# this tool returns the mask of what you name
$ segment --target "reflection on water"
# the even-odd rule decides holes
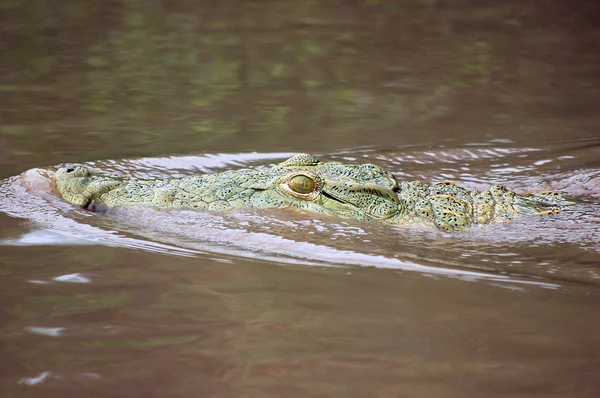
[[[133,396],[158,397],[600,397],[599,283],[600,185],[599,97],[600,24],[597,1],[352,0],[348,1],[134,1],[104,2],[3,0],[0,51],[0,239],[0,389],[2,397]],[[572,212],[552,217],[530,217],[451,234],[414,228],[394,228],[287,211],[212,213],[190,212],[120,211],[101,216],[77,209],[50,195],[43,168],[53,164],[83,162],[98,170],[139,177],[170,177],[279,162],[294,152],[311,152],[330,160],[380,163],[399,178],[436,182],[449,178],[472,190],[501,183],[517,191],[557,189],[580,203]],[[27,177],[34,190],[27,190],[20,173],[35,168]]]
[[[542,141],[581,139],[597,133],[599,31],[590,17],[598,7],[594,1],[579,1],[576,8],[563,0],[523,3],[519,1],[487,2],[465,0],[388,2],[375,0],[338,1],[198,2],[190,0],[83,4],[75,0],[56,2],[38,0],[35,8],[17,0],[4,2],[6,44],[0,65],[0,90],[10,98],[11,106],[0,107],[0,140],[7,151],[0,159],[4,178],[22,171],[13,164],[37,167],[39,154],[45,153],[45,164],[107,158],[129,158],[171,153],[230,151],[333,151],[360,146],[393,147],[397,145],[447,142],[451,145],[493,139],[512,139],[534,147]]]

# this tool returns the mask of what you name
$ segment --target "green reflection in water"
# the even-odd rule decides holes
[[[471,111],[459,100],[476,88],[503,115],[523,108],[514,103],[537,95],[561,74],[568,75],[567,64],[548,69],[546,56],[570,45],[571,38],[530,21],[538,10],[509,3],[479,4],[475,2],[413,0],[398,2],[362,1],[333,5],[326,2],[233,2],[206,4],[185,0],[177,3],[125,1],[111,5],[99,2],[84,6],[76,0],[57,2],[37,0],[34,7],[14,0],[2,4],[7,17],[3,27],[9,42],[2,55],[0,90],[11,93],[10,105],[0,110],[0,118],[7,121],[4,136],[26,135],[32,139],[12,138],[4,146],[11,148],[3,162],[23,163],[23,156],[40,165],[69,161],[205,151],[214,148],[247,148],[301,145],[347,147],[364,142],[365,132],[389,132],[373,138],[371,144],[384,145],[404,142],[404,132]],[[496,91],[509,81],[519,92],[498,105]],[[582,75],[592,70],[590,59],[578,67]],[[591,87],[593,82],[582,78],[582,84]]]

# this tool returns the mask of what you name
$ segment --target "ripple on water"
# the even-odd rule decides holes
[[[598,281],[598,266],[590,259],[600,252],[598,207],[592,202],[598,195],[599,171],[592,168],[558,171],[547,166],[558,162],[573,162],[571,157],[558,154],[551,158],[544,150],[533,148],[506,148],[483,145],[454,149],[443,148],[420,151],[413,148],[405,152],[380,152],[370,151],[343,153],[329,157],[341,161],[370,162],[388,166],[399,179],[420,179],[430,183],[450,177],[469,189],[481,189],[501,181],[516,191],[552,187],[581,198],[586,204],[574,212],[553,217],[531,217],[519,219],[512,223],[477,227],[451,235],[417,227],[395,228],[306,214],[291,210],[271,211],[236,211],[222,214],[188,211],[158,211],[151,209],[117,209],[100,216],[71,206],[50,195],[47,170],[33,170],[21,177],[13,177],[1,182],[0,210],[13,216],[33,221],[37,228],[23,236],[4,239],[1,245],[64,244],[104,244],[186,256],[198,256],[208,252],[280,262],[340,266],[355,265],[406,270],[468,278],[485,278],[498,281],[517,281],[514,275],[540,277],[535,281],[552,286],[558,280]],[[104,172],[145,178],[161,178],[276,162],[291,155],[287,153],[267,154],[252,153],[156,158],[133,160],[94,162],[87,165]]]

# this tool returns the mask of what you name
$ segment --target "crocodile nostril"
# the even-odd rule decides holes
[[[68,173],[70,173],[74,171],[76,169],[72,168],[69,168],[65,171]]]

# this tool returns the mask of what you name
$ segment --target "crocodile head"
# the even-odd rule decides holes
[[[93,211],[114,207],[149,207],[166,209],[181,208],[193,208],[219,211],[246,208],[270,209],[279,208],[297,208],[312,212],[362,220],[373,220],[392,226],[414,223],[435,226],[445,231],[452,231],[475,224],[509,220],[520,214],[543,214],[556,213],[568,208],[574,203],[555,192],[518,194],[498,185],[483,191],[468,191],[450,182],[443,182],[428,186],[417,181],[398,183],[390,172],[378,166],[370,164],[347,165],[336,162],[322,162],[312,155],[300,154],[269,168],[242,169],[180,178],[146,179],[112,177],[92,174],[83,166],[69,166],[56,171],[52,180],[55,191],[68,202]]]
[[[312,212],[362,220],[386,220],[398,213],[400,205],[395,191],[398,187],[397,181],[389,171],[372,164],[347,165],[335,162],[323,162],[311,155],[299,154],[271,168],[234,170],[219,173],[165,180],[140,180],[91,175],[85,166],[70,166],[59,169],[54,175],[54,189],[62,198],[71,203],[86,208],[122,206],[169,208],[200,208],[212,210],[226,210],[238,208],[280,208],[293,207]]]

